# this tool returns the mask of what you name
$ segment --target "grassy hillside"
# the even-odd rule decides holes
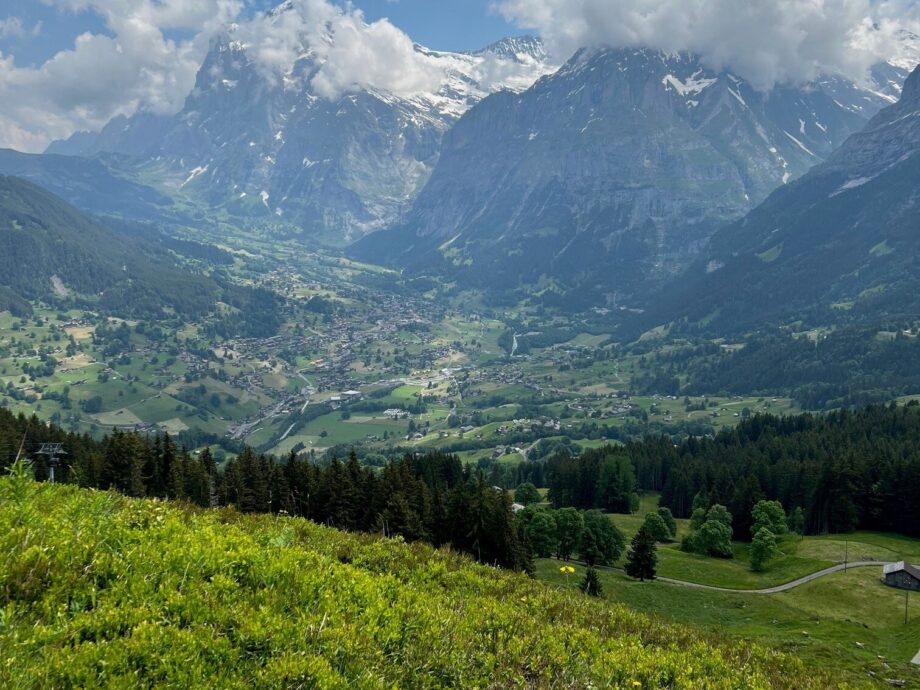
[[[835,669],[838,678],[860,681],[874,675],[876,687],[886,687],[885,678],[909,680],[907,687],[920,687],[920,669],[908,663],[920,648],[920,596],[909,596],[909,624],[904,622],[906,592],[881,584],[882,565],[853,569],[824,577],[783,593],[764,595],[743,591],[776,586],[843,561],[845,553],[850,562],[866,560],[920,562],[920,540],[889,533],[856,532],[845,535],[805,536],[787,535],[780,539],[780,552],[761,573],[750,571],[750,543],[734,542],[735,558],[717,559],[680,551],[679,541],[689,530],[689,520],[678,520],[677,541],[658,545],[658,576],[740,591],[734,592],[711,591],[678,586],[661,581],[641,583],[624,575],[622,556],[615,568],[598,571],[605,597],[636,610],[659,613],[670,620],[773,645],[799,658],[808,665]],[[642,498],[639,513],[609,515],[629,542],[642,524],[645,514],[656,511],[659,497],[650,494]],[[554,559],[537,560],[537,578],[569,589],[576,586],[581,575],[568,576],[558,571],[562,563]],[[577,574],[585,569],[578,564]]]
[[[242,516],[232,510],[200,511],[175,504],[128,499],[114,494],[41,484],[22,478],[7,478],[0,480],[0,681],[3,688],[72,687],[419,688],[603,687],[632,688],[819,688],[839,685],[800,662],[760,647],[724,641],[574,593],[561,592],[523,577],[481,566],[450,552],[333,531],[300,519]]]

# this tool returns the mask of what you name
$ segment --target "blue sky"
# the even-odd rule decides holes
[[[35,0],[2,0],[0,12],[0,22],[19,20],[22,24],[23,34],[8,30],[0,32],[0,52],[14,57],[19,67],[41,64],[60,50],[72,47],[76,37],[84,32],[107,33],[104,22],[94,12],[64,13]]]
[[[500,15],[489,8],[494,0],[353,0],[353,5],[362,10],[369,21],[387,17],[416,41],[433,49],[457,51],[474,51],[502,38],[525,33],[508,22]],[[34,0],[1,0],[0,5],[0,21],[15,18],[22,22],[22,31],[0,32],[0,52],[14,56],[18,67],[39,65],[61,50],[72,48],[77,36],[85,32],[110,35],[102,18],[93,11],[72,12],[59,10]],[[268,9],[277,4],[276,0],[258,0],[250,3],[253,8]],[[32,33],[40,21],[40,28],[36,34]]]

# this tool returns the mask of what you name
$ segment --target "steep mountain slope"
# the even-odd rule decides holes
[[[219,300],[241,303],[251,296],[250,291],[221,283],[182,267],[172,254],[136,237],[129,238],[84,215],[45,190],[18,178],[0,177],[0,309],[12,307],[19,312],[28,310],[27,300],[74,298],[120,315],[160,315],[166,307],[189,317],[202,316],[213,310]],[[263,304],[263,308],[271,312],[272,304]]]
[[[438,166],[404,222],[391,230],[362,240],[352,250],[358,258],[384,260],[416,272],[436,271],[467,286],[487,285],[504,290],[526,284],[554,284],[561,292],[577,290],[583,302],[598,305],[631,298],[686,265],[717,227],[742,215],[776,188],[819,162],[897,94],[897,67],[876,69],[876,84],[871,91],[840,79],[825,79],[802,88],[780,87],[763,94],[732,74],[707,71],[692,54],[669,55],[645,50],[581,51],[557,72],[520,94],[502,93],[491,96],[467,113],[446,137]]]
[[[7,149],[0,149],[0,175],[14,176],[31,181],[83,210],[98,214],[130,216],[137,219],[150,220],[161,219],[171,214],[172,199],[153,188],[134,181],[127,175],[118,171],[118,164],[107,157],[89,159],[58,155],[31,155]]]
[[[143,114],[114,120],[98,135],[79,134],[50,146],[47,152],[91,157],[108,152],[130,157],[144,179],[153,180],[166,193],[220,207],[231,215],[276,217],[302,227],[304,231],[340,244],[394,222],[426,181],[438,157],[442,135],[472,105],[494,90],[526,88],[550,69],[541,42],[532,38],[507,39],[474,54],[442,53],[415,46],[416,53],[443,76],[439,90],[400,96],[380,90],[360,90],[331,100],[318,95],[312,81],[324,63],[306,42],[294,66],[279,77],[269,75],[251,54],[253,48],[236,39],[232,31],[215,42],[199,72],[195,87],[180,113],[172,117]],[[283,4],[265,21],[280,21],[293,7]]]
[[[877,114],[862,132],[852,136],[824,163],[793,184],[778,190],[746,217],[714,235],[706,254],[683,276],[650,303],[644,325],[682,319],[692,322],[704,321],[711,330],[740,330],[765,321],[780,322],[805,315],[815,322],[857,321],[885,316],[915,318],[920,311],[920,67],[906,81],[900,101]]]

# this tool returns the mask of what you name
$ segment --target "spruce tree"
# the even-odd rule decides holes
[[[637,578],[641,581],[654,579],[656,575],[657,557],[655,540],[644,524],[636,534],[631,543],[625,566],[626,573],[631,577]]]
[[[601,597],[603,594],[602,586],[599,579],[598,574],[595,568],[589,567],[586,571],[584,577],[580,583],[579,586],[582,592],[588,595],[596,597]]]

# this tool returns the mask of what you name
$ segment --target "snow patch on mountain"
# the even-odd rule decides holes
[[[662,84],[673,88],[680,96],[697,95],[717,81],[715,78],[701,78],[702,70],[699,70],[684,81],[683,81],[671,74],[667,74],[662,80]]]

